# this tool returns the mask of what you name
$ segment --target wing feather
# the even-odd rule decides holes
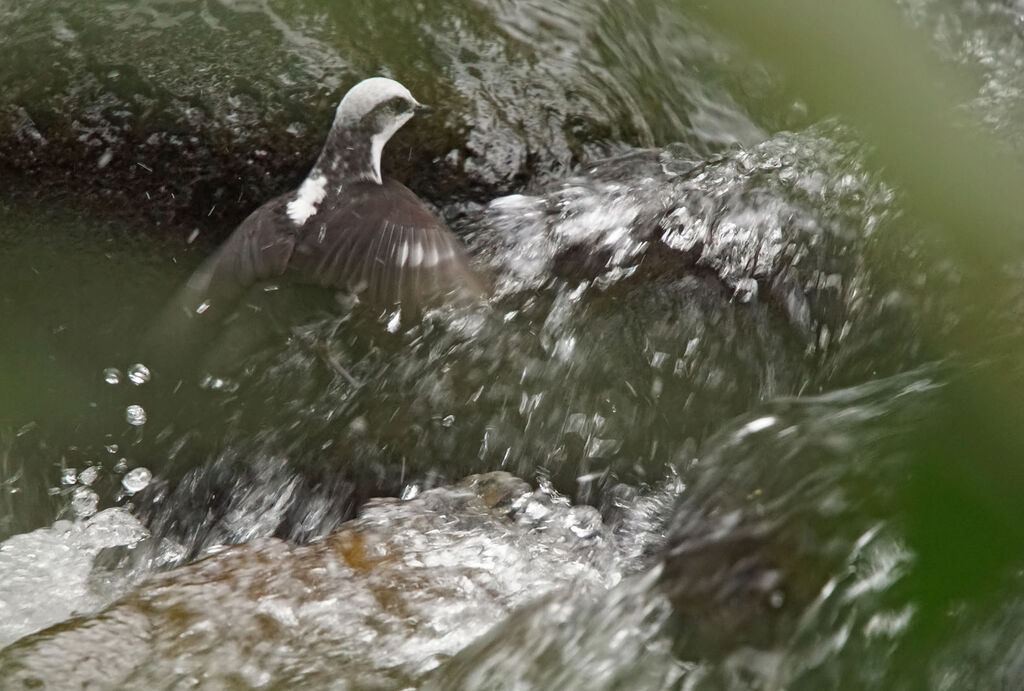
[[[400,305],[403,312],[417,313],[424,308],[451,298],[453,294],[475,297],[484,293],[486,286],[469,264],[468,257],[456,237],[412,192],[397,182],[386,180],[381,184],[367,182],[350,184],[323,206],[312,220],[299,227],[284,213],[289,194],[270,201],[251,214],[216,252],[197,269],[164,310],[146,340],[151,352],[173,350],[182,360],[193,346],[235,311],[240,301],[257,282],[280,278],[356,292],[362,300],[384,310]]]
[[[205,333],[229,316],[252,285],[257,282],[281,277],[287,269],[295,247],[295,236],[280,231],[279,218],[282,214],[284,196],[265,204],[248,216],[216,252],[203,262],[165,307],[143,340],[143,349],[159,359],[186,358],[190,348],[198,343]]]
[[[475,295],[483,293],[483,284],[469,265],[468,258],[455,236],[409,191],[398,183],[387,181],[382,185],[369,183],[363,187],[350,188],[345,202],[334,209],[326,218],[330,238],[323,242],[301,241],[292,264],[300,281],[303,274],[301,263],[312,261],[313,267],[309,279],[318,284],[358,292],[360,299],[376,307],[388,309],[396,305],[415,310],[439,301],[452,291]]]

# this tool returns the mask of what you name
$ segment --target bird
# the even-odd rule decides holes
[[[268,201],[251,213],[213,254],[202,263],[167,305],[147,341],[166,348],[200,323],[222,322],[237,310],[238,304],[258,286],[277,281],[344,291],[356,301],[383,314],[391,312],[407,320],[420,314],[422,309],[450,300],[484,296],[486,288],[483,278],[472,268],[465,248],[441,220],[406,186],[381,174],[381,155],[388,140],[416,113],[425,109],[401,83],[385,77],[372,77],[355,84],[340,101],[324,145],[312,169],[296,189]]]

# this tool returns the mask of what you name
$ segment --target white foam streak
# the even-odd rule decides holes
[[[49,527],[10,537],[0,544],[0,582],[4,583],[0,596],[0,648],[27,634],[65,619],[75,612],[89,612],[105,605],[116,593],[109,593],[104,597],[89,588],[89,578],[95,557],[101,549],[121,545],[134,545],[147,535],[146,529],[127,511],[120,508],[110,508],[96,514],[86,521],[73,522],[61,520]]]

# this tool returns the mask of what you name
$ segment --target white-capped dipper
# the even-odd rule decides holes
[[[198,268],[172,302],[157,328],[158,339],[173,338],[183,319],[202,320],[229,313],[254,284],[266,281],[292,281],[349,291],[362,302],[383,311],[400,306],[403,316],[456,294],[474,296],[483,294],[483,282],[470,266],[464,248],[442,221],[407,187],[381,175],[381,154],[386,142],[422,107],[404,86],[389,78],[373,77],[354,85],[341,101],[320,156],[300,187],[264,204],[245,219],[222,246]]]

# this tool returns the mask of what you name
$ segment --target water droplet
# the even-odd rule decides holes
[[[740,429],[737,436],[744,436],[765,430],[776,424],[777,420],[774,416],[764,416],[749,422]]]
[[[756,300],[758,296],[758,285],[756,280],[752,278],[744,278],[736,282],[734,296],[738,301],[745,304]]]
[[[223,391],[227,393],[232,393],[238,389],[239,385],[234,380],[217,377],[208,374],[200,383],[200,388],[215,391]]]
[[[206,300],[208,301],[204,301],[199,305],[198,305],[195,311],[198,314],[202,314],[208,310],[211,305],[210,301]]]
[[[389,333],[396,333],[400,327],[401,321],[401,313],[397,309],[388,322],[386,328]]]
[[[79,482],[84,485],[92,485],[98,477],[99,471],[99,466],[90,466],[83,470],[79,475]]]
[[[455,421],[455,416],[450,414],[446,416],[441,420],[442,426],[448,428],[452,427]]]
[[[107,368],[103,370],[103,378],[106,383],[112,385],[116,385],[120,383],[121,379],[121,372],[116,368]]]
[[[119,446],[113,443],[105,446],[106,451],[111,454],[116,454],[119,450]]]
[[[98,494],[94,491],[85,487],[79,487],[73,492],[71,500],[71,508],[75,515],[81,518],[86,518],[96,513],[99,500]]]
[[[136,363],[129,368],[128,373],[128,377],[134,385],[140,385],[149,381],[151,377],[151,372],[143,363]]]
[[[74,468],[64,468],[61,473],[61,483],[64,485],[74,485],[77,481],[77,470]]]
[[[550,514],[551,509],[543,503],[535,499],[531,498],[523,509],[521,515],[530,521],[536,522],[542,520]]]
[[[129,494],[133,494],[143,489],[148,486],[152,479],[152,475],[151,471],[144,467],[139,467],[132,470],[122,478],[122,485]]]
[[[126,408],[125,418],[130,425],[137,426],[145,425],[147,419],[145,410],[140,405],[131,405]]]

